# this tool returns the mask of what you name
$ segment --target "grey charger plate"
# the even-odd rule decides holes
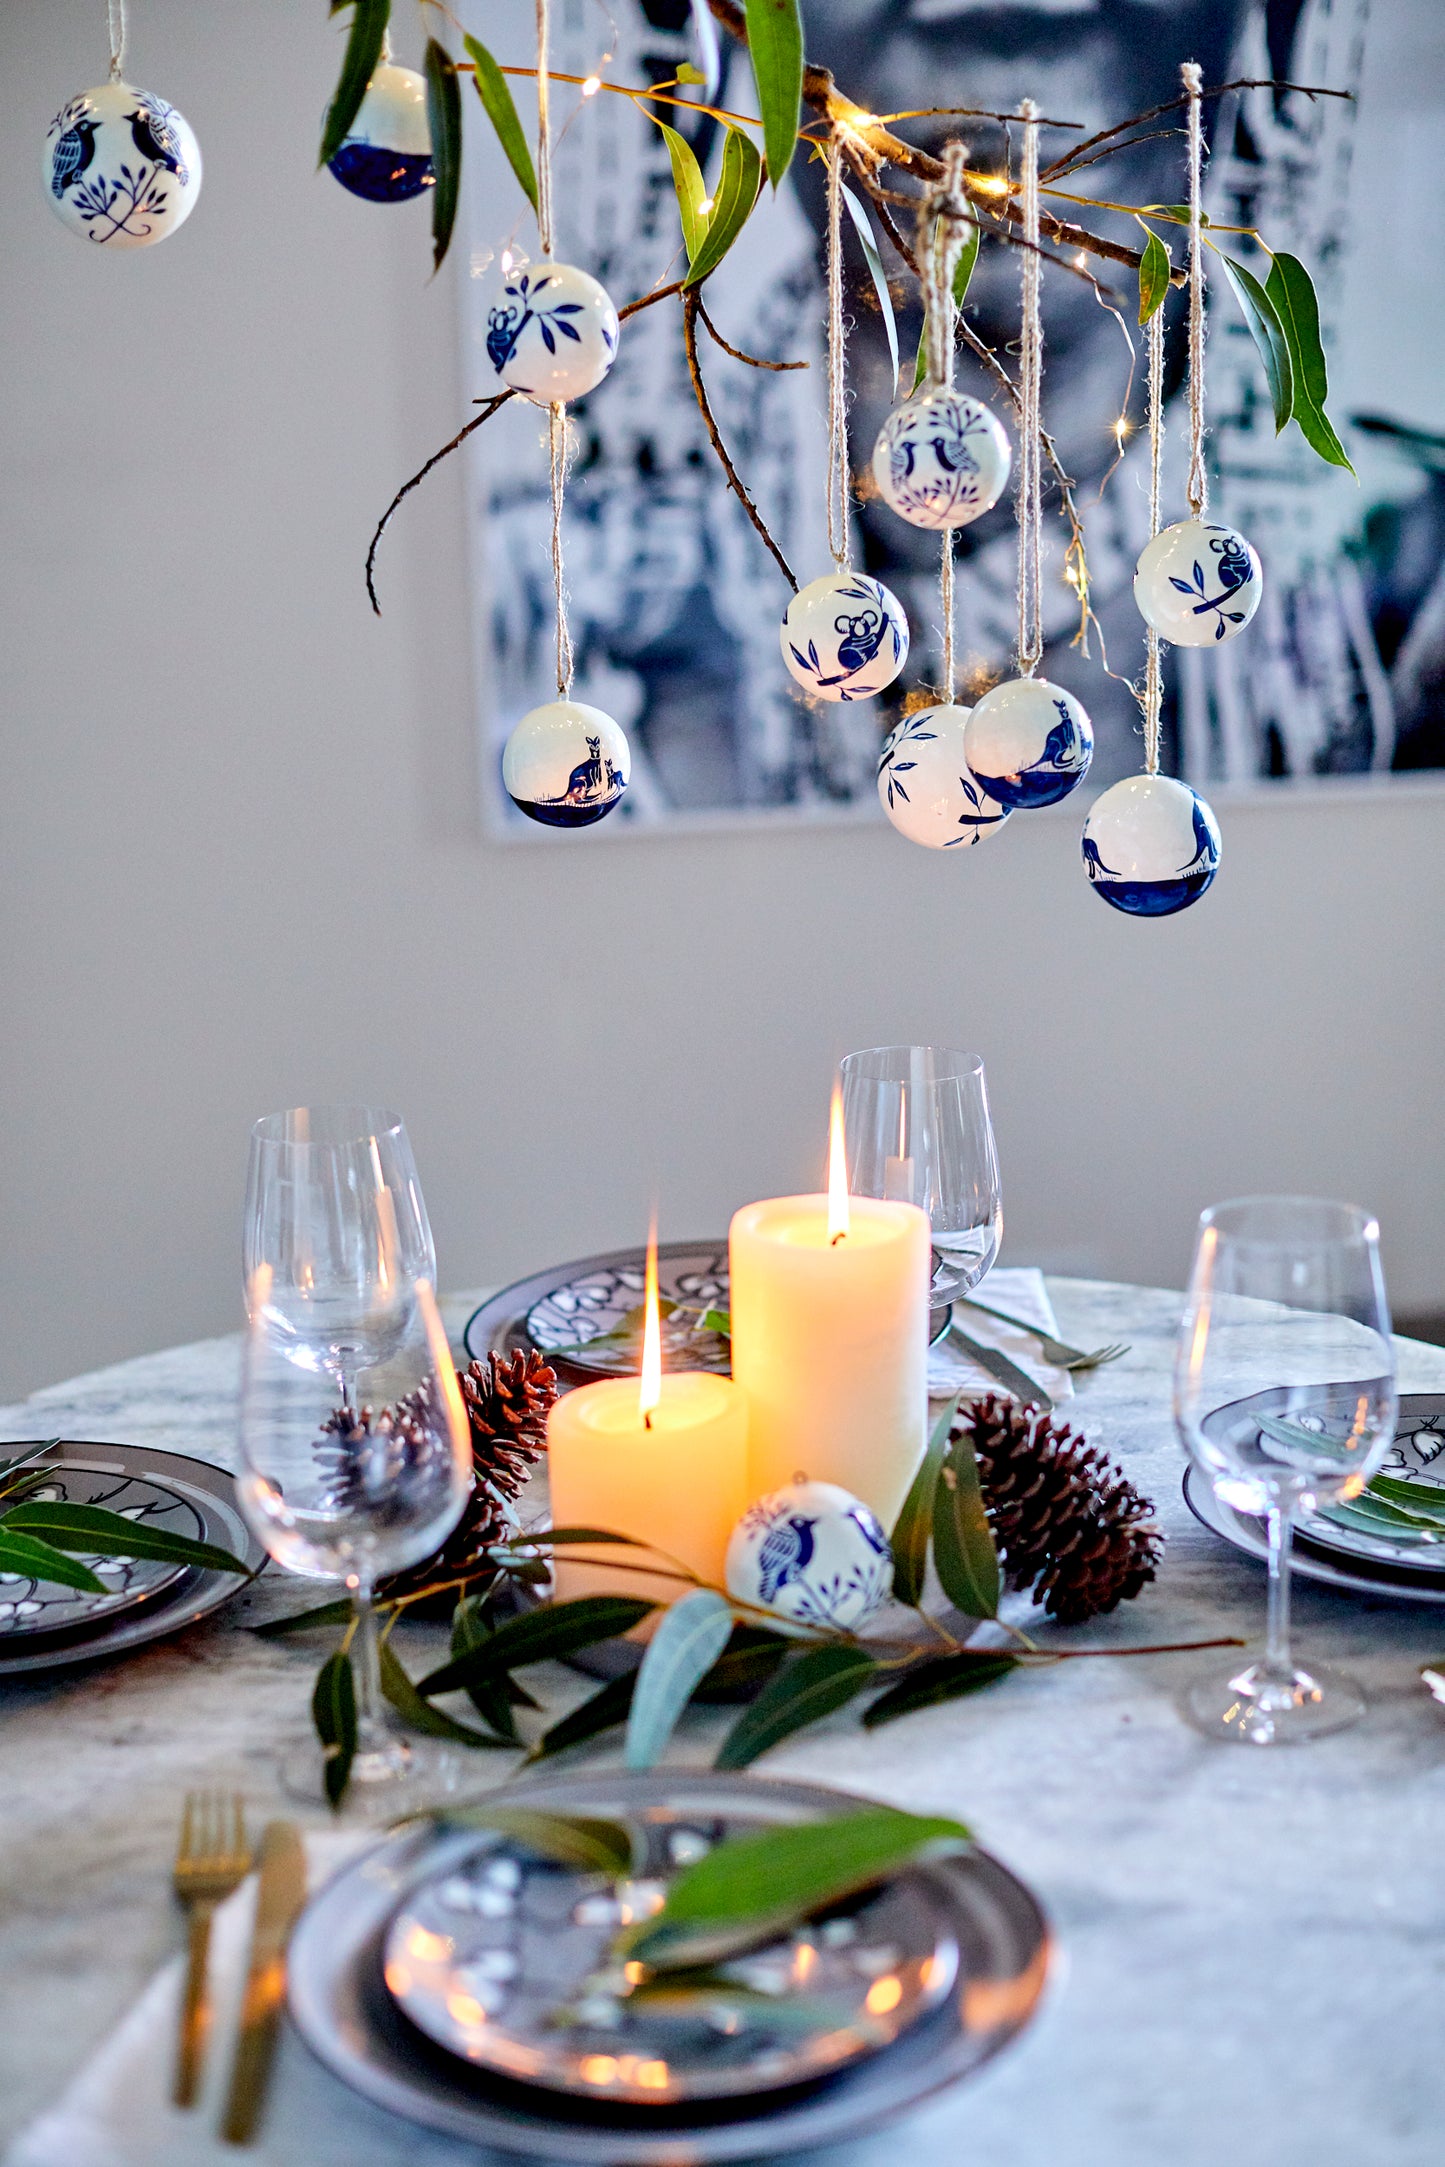
[[[1401,1565],[1379,1563],[1316,1545],[1309,1536],[1297,1532],[1292,1547],[1292,1572],[1300,1577],[1344,1591],[1393,1600],[1445,1605],[1445,1574]],[[1261,1521],[1221,1502],[1208,1479],[1191,1466],[1185,1469],[1183,1488],[1184,1500],[1198,1521],[1239,1551],[1265,1564],[1269,1548]]]
[[[381,1971],[389,1922],[412,1889],[435,1874],[440,1844],[474,1845],[475,1831],[445,1835],[429,1827],[403,1830],[341,1871],[309,1903],[293,1935],[287,1964],[291,2018],[311,2051],[352,2089],[403,2118],[460,2139],[519,2155],[595,2167],[703,2167],[703,2163],[767,2158],[843,2140],[886,2122],[977,2069],[1019,2033],[1032,2017],[1044,1987],[1052,1944],[1043,1914],[1030,1892],[992,1856],[976,1849],[933,1868],[960,1957],[957,1985],[943,2003],[909,2027],[895,2043],[831,2077],[765,2097],[705,2107],[611,2108],[480,2073],[432,2044],[394,2007]],[[727,1816],[729,1809],[788,1824],[828,1815],[859,1801],[826,1789],[720,1774],[662,1770],[637,1776],[617,1771],[508,1787],[507,1802],[595,1816],[650,1809],[691,1818]]]
[[[227,1549],[255,1573],[266,1555],[247,1527],[237,1507],[232,1476],[211,1464],[179,1454],[125,1444],[59,1440],[30,1465],[47,1475],[46,1489],[101,1503],[110,1488],[123,1500],[121,1486],[130,1480],[153,1501],[167,1495],[177,1502],[172,1518],[180,1531]],[[69,1606],[64,1624],[14,1635],[0,1634],[0,1678],[108,1659],[185,1628],[212,1612],[246,1584],[232,1574],[184,1567],[163,1582],[152,1584],[131,1607],[117,1608],[105,1598],[96,1599],[97,1613],[87,1618],[84,1606]],[[0,1584],[0,1600],[15,1599],[15,1587]],[[24,1445],[0,1445],[0,1457],[8,1457]]]

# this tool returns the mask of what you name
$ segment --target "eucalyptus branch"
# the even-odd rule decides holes
[[[700,368],[696,327],[702,299],[696,287],[687,287],[683,295],[683,328],[684,344],[691,384],[714,451],[734,492],[743,506],[752,524],[795,593],[799,590],[797,579],[757,508],[731,459],[710,406]]]
[[[1099,146],[1167,114],[1187,107],[1190,101],[1188,94],[1178,96],[1095,133],[1040,171],[1040,181],[1044,182],[1068,170]],[[1236,79],[1219,86],[1203,90],[1200,96],[1205,103],[1216,100],[1230,92],[1255,88],[1296,92],[1313,99],[1326,96],[1352,101],[1355,93],[1326,86],[1310,86],[1268,79]]]
[[[779,361],[754,356],[732,345],[720,332],[709,315],[705,303],[699,294],[698,314],[703,325],[716,345],[736,360],[759,370],[775,372],[784,372],[807,369],[810,365],[807,361]]]

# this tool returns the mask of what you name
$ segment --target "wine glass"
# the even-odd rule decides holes
[[[390,1112],[358,1104],[292,1108],[256,1121],[251,1132],[243,1239],[243,1275],[249,1290],[263,1266],[269,1272],[267,1297],[276,1329],[289,1329],[324,1362],[347,1405],[352,1399],[351,1371],[365,1350],[375,1351],[402,1330],[416,1280],[436,1281],[435,1249],[404,1122]]]
[[[1297,1668],[1288,1637],[1290,1544],[1296,1515],[1358,1493],[1394,1438],[1396,1408],[1395,1363],[1375,1218],[1352,1205],[1302,1197],[1263,1196],[1224,1202],[1202,1213],[1176,1355],[1173,1404],[1179,1434],[1192,1460],[1228,1505],[1266,1518],[1269,1543],[1268,1627],[1264,1659],[1202,1679],[1187,1695],[1188,1715],[1208,1735],[1266,1745],[1314,1737],[1349,1725],[1364,1711],[1363,1697],[1352,1682],[1316,1666]]]
[[[349,1397],[341,1397],[332,1360],[331,1318],[318,1319],[310,1337],[298,1328],[293,1310],[274,1304],[272,1266],[262,1263],[251,1277],[240,1396],[238,1499],[245,1518],[269,1554],[289,1572],[342,1584],[352,1597],[352,1628],[348,1638],[356,1705],[357,1748],[350,1779],[363,1795],[391,1797],[400,1779],[436,1772],[388,1722],[382,1711],[374,1591],[378,1579],[434,1553],[457,1524],[473,1485],[469,1427],[431,1283],[419,1276],[388,1302],[385,1330],[373,1344],[351,1336],[346,1351]],[[319,1765],[312,1755],[304,1768],[287,1770],[290,1786],[309,1798],[319,1792]]]
[[[997,1257],[1002,1230],[999,1175],[982,1059],[969,1053],[924,1046],[894,1046],[849,1053],[840,1064],[850,1189],[854,1194],[912,1202],[924,1210],[930,1219],[933,1267],[931,1301],[938,1310],[974,1288]]]

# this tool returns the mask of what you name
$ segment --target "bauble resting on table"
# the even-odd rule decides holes
[[[881,1610],[892,1590],[892,1558],[887,1536],[870,1508],[842,1487],[797,1476],[792,1483],[752,1503],[740,1517],[729,1544],[726,1563],[727,1589],[734,1599],[800,1625],[854,1631]]]

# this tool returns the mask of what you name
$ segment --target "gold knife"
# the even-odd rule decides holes
[[[259,1849],[259,1879],[247,1979],[227,2102],[221,2124],[221,2135],[228,2143],[245,2144],[253,2139],[263,2103],[278,2031],[285,1986],[287,1941],[306,1894],[306,1862],[303,1842],[294,1823],[273,1820],[264,1828]]]

